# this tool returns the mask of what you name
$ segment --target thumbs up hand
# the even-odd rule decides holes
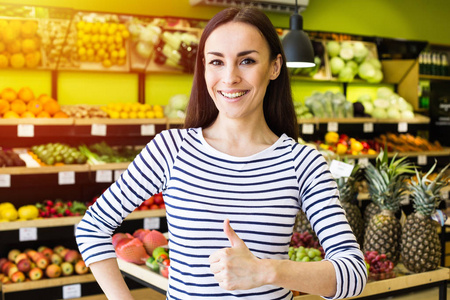
[[[230,222],[227,218],[224,222],[224,232],[230,242],[231,246],[230,248],[223,248],[215,252],[209,257],[210,269],[221,288],[228,290],[235,290],[239,289],[244,290],[253,288],[262,285],[259,281],[260,274],[259,273],[260,260],[252,254],[242,239],[241,240],[230,225]]]

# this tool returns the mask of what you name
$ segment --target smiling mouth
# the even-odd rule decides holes
[[[248,91],[239,92],[233,93],[228,93],[220,91],[218,92],[223,96],[227,98],[232,99],[238,98],[248,93]]]

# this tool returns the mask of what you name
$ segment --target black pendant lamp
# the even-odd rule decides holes
[[[302,68],[313,67],[315,66],[314,59],[314,52],[312,44],[307,34],[303,30],[303,18],[298,12],[297,0],[296,0],[295,5],[295,12],[291,15],[290,20],[290,32],[283,38],[282,43],[286,58],[287,68]]]

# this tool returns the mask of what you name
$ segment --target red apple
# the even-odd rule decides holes
[[[61,267],[55,264],[51,264],[46,268],[45,273],[49,278],[56,278],[61,276],[62,270],[61,272]]]
[[[35,262],[37,267],[41,268],[42,269],[46,269],[49,264],[49,260],[42,254]]]
[[[27,258],[25,258],[21,260],[17,263],[18,270],[26,274],[27,273],[31,270],[31,261]]]
[[[41,251],[39,251],[43,254],[50,260],[53,253],[54,253],[52,249],[48,248],[45,248]]]
[[[15,261],[16,256],[18,256],[21,252],[21,251],[17,249],[13,249],[8,252],[8,259],[13,262]]]
[[[77,262],[81,257],[79,252],[75,250],[69,250],[64,257],[64,260],[73,264]]]
[[[4,257],[2,258],[0,258],[0,271],[4,263],[8,262],[8,259]]]
[[[11,278],[13,274],[19,271],[18,267],[16,267],[18,266],[14,264],[12,265],[8,268],[7,273],[8,277],[10,277]]]
[[[24,273],[20,271],[16,271],[18,272],[13,273],[10,278],[11,278],[11,281],[15,283],[20,282],[24,282],[26,278]]]
[[[61,250],[58,254],[63,258],[64,258],[67,253],[69,250],[70,249],[65,248]]]
[[[24,259],[28,259],[28,256],[24,253],[19,253],[21,254],[17,255],[14,261],[16,264],[21,260]]]
[[[53,264],[59,265],[63,262],[63,258],[59,255],[57,253],[53,253],[50,260]]]
[[[61,245],[57,245],[59,246],[55,246],[53,249],[54,252],[58,254],[61,254],[61,251],[65,249],[65,247]]]
[[[79,260],[75,265],[75,272],[80,275],[88,273],[89,269],[90,268],[86,267],[85,262],[83,260]]]
[[[1,280],[2,285],[3,284],[7,284],[12,282],[8,276],[4,276]]]
[[[6,275],[8,275],[7,269],[12,265],[14,265],[14,263],[13,262],[8,260],[7,262],[3,263],[1,270],[2,273]]]
[[[29,278],[33,281],[41,279],[43,275],[43,270],[37,267],[35,267],[30,270],[28,274]]]

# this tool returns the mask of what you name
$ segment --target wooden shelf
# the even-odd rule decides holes
[[[121,271],[139,279],[145,282],[162,290],[167,291],[168,285],[168,279],[157,273],[150,270],[147,266],[143,265],[139,265],[127,262],[122,260],[118,258],[117,260],[119,267]]]
[[[81,172],[86,172],[90,171],[90,165],[86,164],[72,164],[74,165],[54,166],[30,167],[8,167],[0,168],[0,174],[20,175],[35,174],[51,174],[68,171]]]
[[[57,126],[64,125],[73,125],[74,123],[74,119],[72,118],[26,118],[10,119],[6,119],[0,118],[0,125],[16,125],[20,124],[41,125]]]
[[[74,119],[74,125],[90,125],[94,124],[117,125],[135,125],[152,124],[159,125],[163,124],[163,125],[167,124],[167,118],[151,119],[119,119],[99,118],[87,118],[83,119]]]
[[[103,170],[118,170],[127,169],[130,163],[131,162],[123,162],[121,163],[109,163],[94,165],[89,165],[89,169],[92,171]]]
[[[18,283],[13,283],[0,285],[0,289],[1,289],[3,293],[21,292],[27,290],[32,290],[45,288],[54,287],[79,283],[95,282],[96,280],[92,274],[86,274],[84,275],[78,275],[48,279],[43,279],[35,281],[31,281]]]
[[[420,80],[433,80],[446,81],[450,81],[450,76],[444,76],[430,75],[420,74],[419,77]]]
[[[0,232],[5,231],[17,230],[21,228],[27,228],[31,227],[42,228],[56,227],[69,226],[77,224],[82,220],[82,216],[78,216],[74,217],[47,218],[41,219],[31,220],[25,221],[21,221],[3,222],[0,228]],[[128,215],[125,221],[130,220],[142,219],[149,217],[165,217],[165,209],[158,209],[154,210],[149,210],[135,211]]]
[[[369,123],[390,124],[394,123],[394,124],[403,122],[411,124],[427,124],[430,122],[430,118],[419,114],[415,114],[415,117],[411,119],[388,119],[366,118],[362,117],[352,118],[316,118],[304,119],[298,118],[297,120],[299,124],[310,123],[318,124],[323,123],[328,123],[332,122],[343,123],[354,124]]]
[[[437,282],[449,280],[450,276],[450,269],[446,268],[439,268],[439,269],[432,271],[422,273],[406,275],[399,276],[395,278],[369,282],[366,286],[363,292],[358,296],[350,299],[354,299],[364,297],[406,289]],[[319,300],[324,299],[319,296],[315,295],[303,295],[294,297],[294,300]]]

